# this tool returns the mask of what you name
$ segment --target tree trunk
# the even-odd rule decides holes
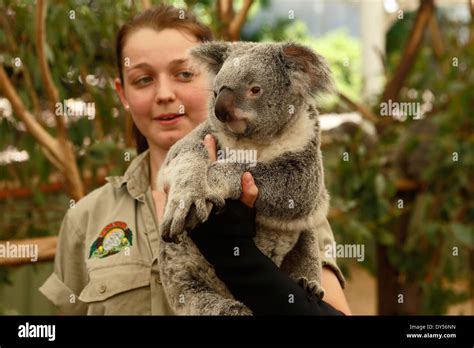
[[[377,263],[378,275],[377,279],[378,285],[378,314],[383,315],[419,314],[421,310],[422,301],[420,284],[408,284],[406,280],[401,278],[399,273],[396,268],[389,262],[388,253],[388,248],[382,245],[377,245]],[[399,63],[392,78],[387,84],[383,94],[382,101],[387,102],[390,100],[394,101],[398,100],[399,94],[404,82],[414,63],[426,29],[434,12],[434,0],[421,0],[411,32]],[[397,197],[403,199],[405,212],[400,218],[399,223],[392,229],[396,242],[391,248],[401,249],[404,243],[408,230],[411,214],[410,207],[416,198],[417,190],[399,190]],[[386,127],[392,126],[387,119],[387,121],[376,124],[378,133],[382,134]]]
[[[224,40],[229,41],[236,41],[240,40],[240,35],[241,29],[244,24],[250,8],[254,0],[245,0],[241,9],[237,14],[235,13],[232,0],[218,0],[216,3],[216,7],[217,17],[219,20],[218,36]]]

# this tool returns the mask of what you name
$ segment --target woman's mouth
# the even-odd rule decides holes
[[[157,121],[162,125],[173,125],[179,122],[179,120],[186,114],[162,114],[158,116],[153,118],[153,120]]]

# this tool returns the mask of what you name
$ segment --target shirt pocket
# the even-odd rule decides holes
[[[123,264],[106,267],[96,268],[89,271],[89,281],[79,296],[79,300],[87,304],[88,308],[88,314],[93,315],[129,315],[150,314],[151,310],[150,305],[151,292],[150,291],[151,267],[144,264],[137,263],[135,264]]]

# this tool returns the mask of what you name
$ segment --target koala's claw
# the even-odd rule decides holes
[[[179,199],[171,198],[167,203],[160,228],[161,232],[162,239],[167,242],[179,243],[181,240],[180,235],[183,231],[184,227],[185,218],[189,210],[189,202]]]
[[[320,301],[324,296],[324,289],[321,285],[320,282],[313,280],[309,280],[305,277],[301,277],[300,279],[299,277],[298,284],[308,293],[308,297],[311,301],[311,299],[316,298]]]
[[[212,203],[213,206],[217,208],[218,212],[222,211],[222,210],[225,206],[225,201],[223,198],[216,194],[209,194],[207,198],[208,201]],[[206,221],[209,215],[210,214],[207,214],[206,219],[202,221],[202,222]]]
[[[208,202],[203,199],[200,199],[195,202],[193,207],[194,209],[195,215],[198,221],[198,222],[202,222],[206,221],[212,209],[212,203]],[[190,212],[192,216],[193,210],[191,210]]]
[[[182,199],[171,198],[166,207],[162,223],[160,227],[162,239],[166,242],[171,242],[177,244],[181,242],[184,233],[191,230],[199,224],[205,222],[208,218],[214,205],[220,210],[224,207],[225,203],[224,199],[214,194],[202,194],[199,198],[191,196],[184,200]]]
[[[161,233],[162,237],[165,242],[170,242],[178,244],[182,241],[182,236],[185,231],[185,226],[186,218],[191,209],[190,208],[190,204],[183,204],[185,205],[173,204],[166,208],[166,211],[163,217],[163,221],[161,227]]]

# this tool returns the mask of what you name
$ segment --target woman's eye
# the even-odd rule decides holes
[[[142,86],[147,84],[152,81],[152,78],[149,76],[144,76],[146,77],[142,77],[138,79],[134,82],[134,84]]]
[[[193,72],[188,71],[185,71],[178,73],[178,76],[182,77],[183,79],[187,80],[191,79],[194,75]]]

